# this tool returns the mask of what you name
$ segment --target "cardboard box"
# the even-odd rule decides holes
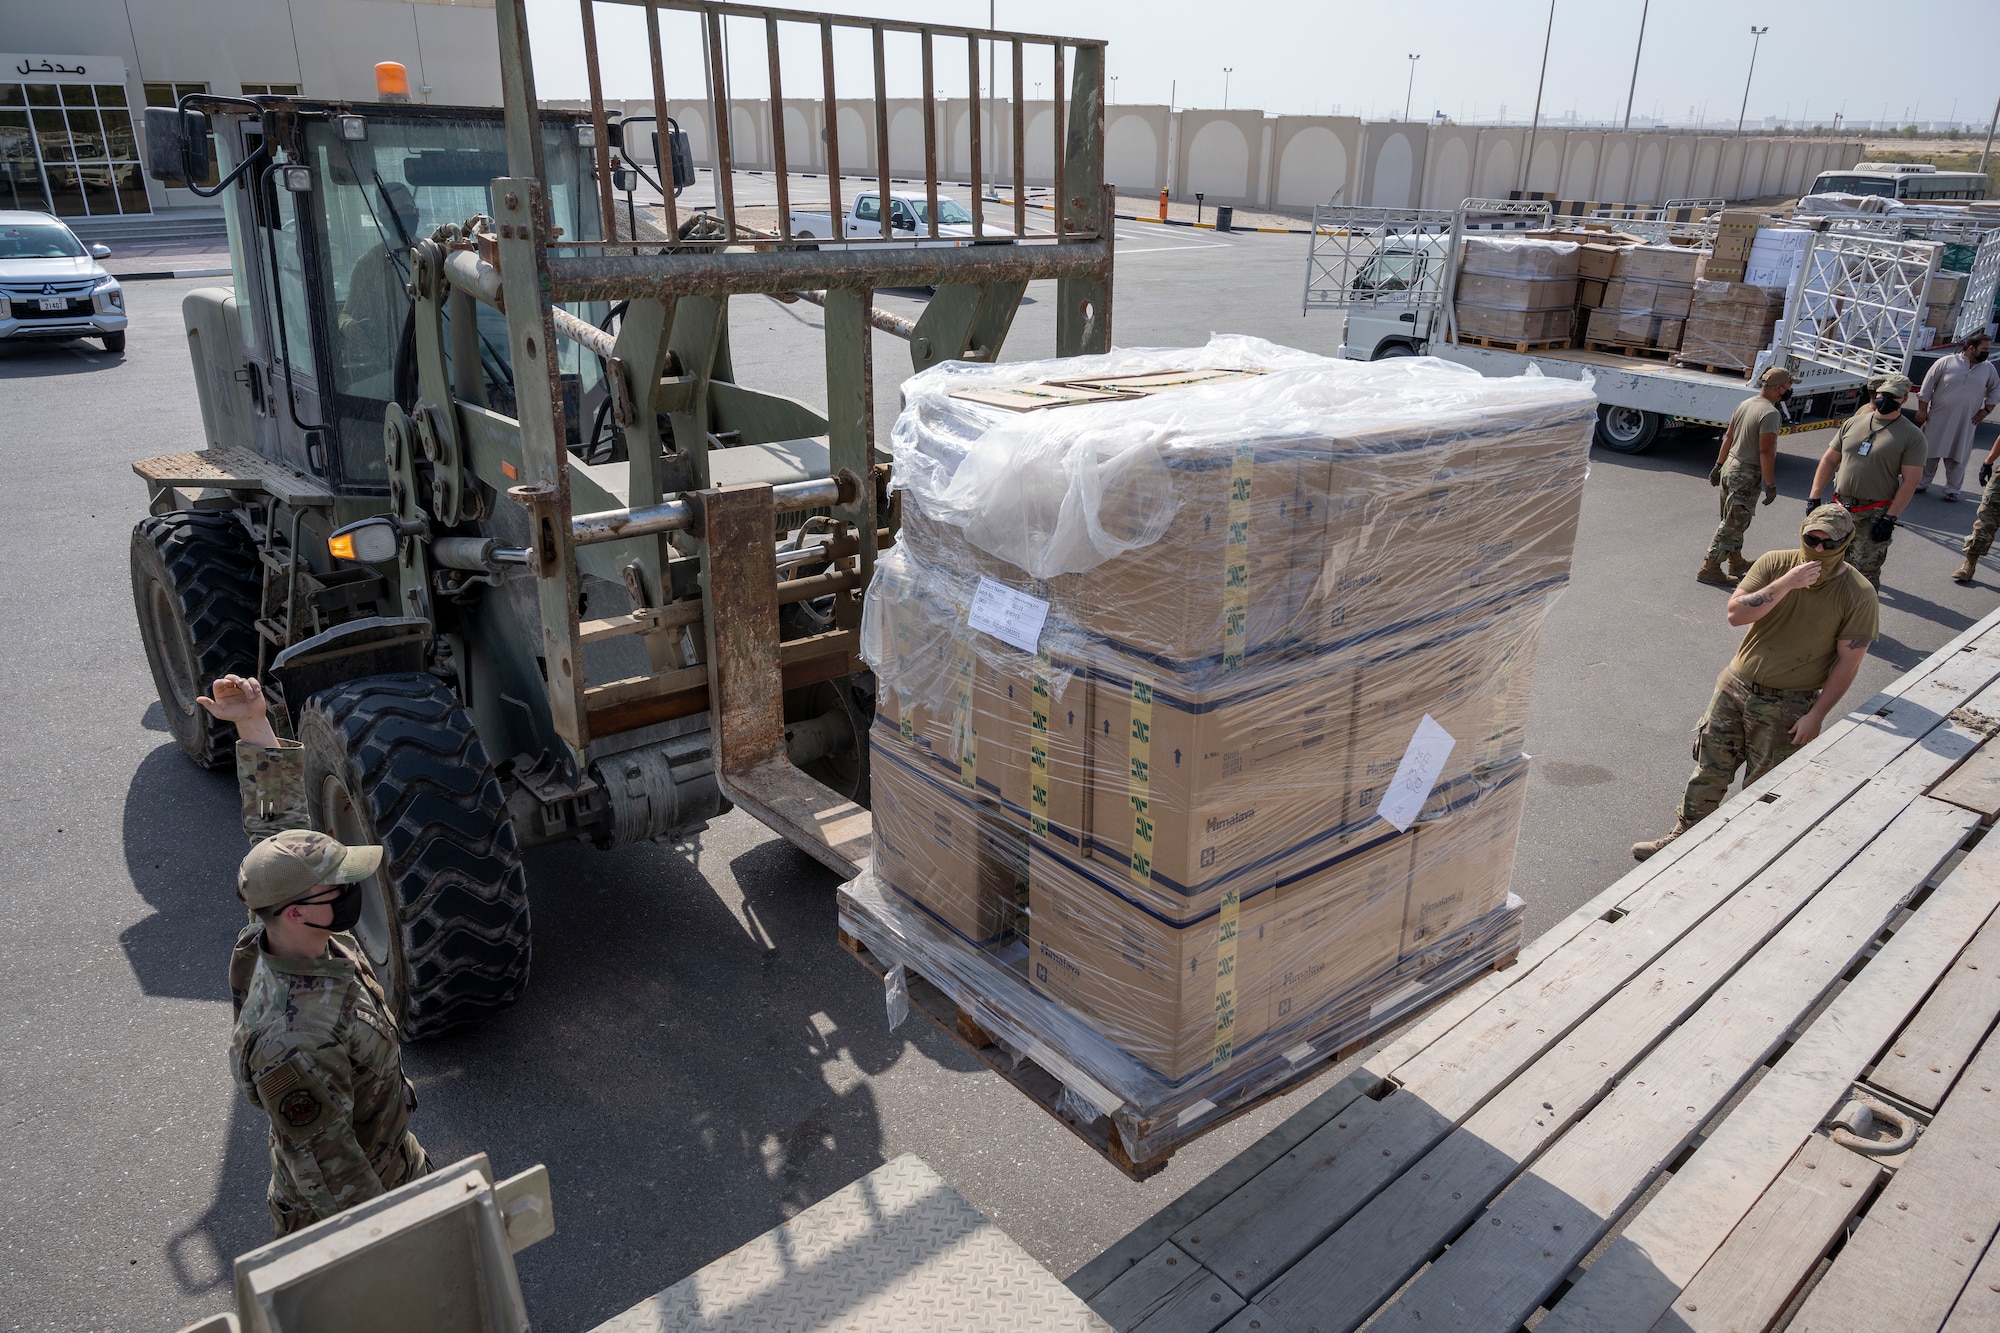
[[[1458,301],[1507,309],[1538,310],[1571,306],[1576,302],[1577,279],[1569,277],[1504,277],[1484,274],[1466,273],[1459,276],[1455,296]]]
[[[1298,1022],[1395,967],[1400,949],[1415,839],[1404,835],[1361,850],[1308,877],[1222,900],[1198,919],[1170,923],[1126,899],[1117,880],[1038,845],[1029,853],[1029,982],[1165,1079],[1176,1080],[1228,1065],[1268,1034]]]
[[[1620,277],[1607,284],[1603,307],[1631,313],[1656,314],[1676,318],[1685,318],[1691,306],[1693,284],[1658,280]]]
[[[1207,911],[1226,884],[1246,893],[1323,860],[1341,840],[1342,791],[1346,776],[1352,674],[1331,653],[1301,661],[1245,670],[1205,688],[1108,660],[1094,664],[1091,683],[1087,860],[1168,919],[1180,920]]]
[[[871,738],[871,779],[873,822],[873,869],[889,886],[972,947],[987,949],[1004,943],[1014,935],[1027,900],[1027,836],[991,802],[952,783],[937,773],[920,753],[902,744],[888,728],[878,726]]]
[[[1578,274],[1580,278],[1596,280],[1600,282],[1606,281],[1615,275],[1617,255],[1623,247],[1603,242],[1587,242],[1579,245],[1578,256]]]
[[[1625,248],[1618,253],[1614,276],[1621,278],[1682,283],[1690,284],[1701,276],[1706,252],[1684,247],[1648,245]]]
[[[1511,277],[1575,278],[1579,272],[1578,250],[1574,242],[1504,236],[1473,236],[1466,238],[1462,250],[1461,275],[1476,274]]]
[[[1447,809],[1427,813],[1415,827],[1416,848],[1400,946],[1403,958],[1410,958],[1505,902],[1511,887],[1512,873],[1527,796],[1526,763],[1517,765],[1501,779]]]
[[[1577,291],[1577,304],[1585,308],[1604,305],[1607,281],[1603,279],[1586,278],[1579,280]]]
[[[1609,309],[1591,310],[1588,323],[1589,337],[1592,341],[1643,347],[1678,348],[1681,342],[1684,324],[1683,320],[1648,313]]]
[[[1459,333],[1466,336],[1518,342],[1567,342],[1571,335],[1573,317],[1571,307],[1541,310],[1519,310],[1479,305],[1461,301],[1454,308]]]

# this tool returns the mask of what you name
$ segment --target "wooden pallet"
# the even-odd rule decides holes
[[[1573,345],[1570,338],[1524,341],[1474,335],[1458,334],[1457,338],[1458,344],[1522,353],[1567,350]]]
[[[1259,1143],[1072,1276],[1069,1284],[1118,1329],[1378,1331],[1480,1333],[1756,1329],[2000,1328],[2000,1097],[2000,839],[1981,840],[2000,697],[2000,613],[1996,612],[1522,951],[1520,966],[1467,988]],[[1858,1088],[1929,1126],[1907,1154],[1876,1159],[1830,1141],[1825,1126]]]
[[[1141,1182],[1165,1169],[1182,1140],[1165,1151],[1137,1162],[1130,1156],[1110,1117],[1100,1116],[1086,1122],[1073,1112],[1074,1099],[1064,1099],[1065,1082],[1033,1060],[1008,1051],[946,991],[905,966],[905,985],[911,1009],[925,1017],[1131,1179]],[[1299,1062],[1292,1077],[1220,1111],[1201,1125],[1196,1138],[1289,1092],[1323,1072],[1327,1066],[1353,1057],[1383,1035],[1370,1031],[1314,1059]],[[837,934],[840,944],[877,978],[885,978],[890,966],[856,937],[841,929]],[[1450,1002],[1448,994],[1408,1016],[1405,1022],[1416,1022],[1437,1005]],[[1494,962],[1490,971],[1497,973],[1513,966],[1518,955],[1510,952]]]
[[[1751,368],[1719,365],[1686,359],[1678,354],[1671,359],[1672,364],[1681,367],[1705,371],[1710,373],[1746,380],[1751,376]]]
[[[1676,349],[1645,345],[1629,344],[1595,339],[1591,339],[1586,342],[1589,350],[1620,356],[1668,361],[1676,354]]]

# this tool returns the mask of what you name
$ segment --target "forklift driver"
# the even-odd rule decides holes
[[[358,381],[390,371],[409,302],[405,276],[407,248],[417,239],[418,209],[412,189],[402,182],[378,183],[379,199],[387,204],[377,222],[387,223],[386,234],[359,257],[352,269],[339,321],[351,381]]]

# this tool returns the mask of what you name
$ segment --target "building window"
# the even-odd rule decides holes
[[[264,83],[258,84],[246,83],[241,85],[243,96],[275,96],[298,97],[302,94],[298,83]]]
[[[0,82],[0,207],[46,209],[60,216],[97,216],[150,211],[125,87],[117,84]]]
[[[147,107],[175,107],[181,97],[209,92],[208,84],[203,83],[145,82],[143,88]],[[210,168],[207,178],[200,183],[206,188],[219,184],[218,159],[213,133],[209,136],[209,152]],[[187,188],[186,179],[176,175],[161,179],[164,185],[175,188]]]

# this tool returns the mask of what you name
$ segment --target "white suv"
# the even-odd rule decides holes
[[[121,285],[95,261],[111,254],[108,246],[85,246],[66,225],[48,213],[0,210],[0,341],[37,339],[64,340],[85,337],[100,338],[107,353],[123,352],[127,317]]]

